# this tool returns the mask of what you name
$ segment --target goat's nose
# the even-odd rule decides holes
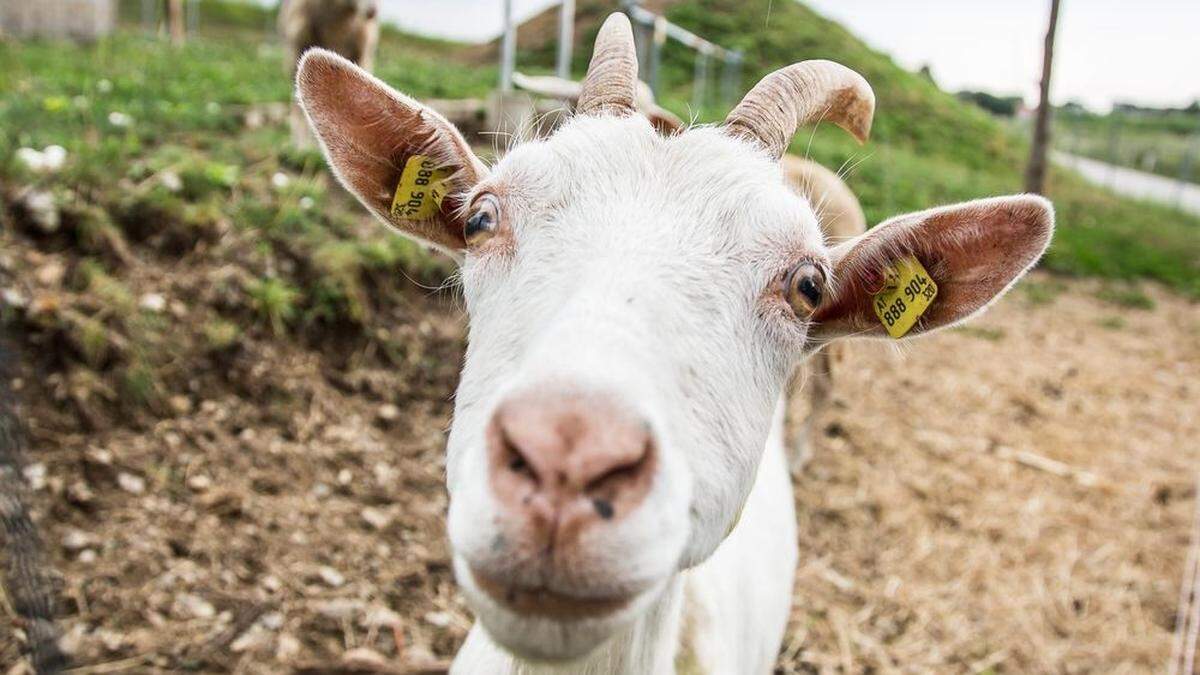
[[[566,544],[589,524],[617,519],[633,510],[650,490],[656,460],[655,445],[647,423],[607,394],[548,388],[519,394],[504,401],[496,411],[488,430],[490,480],[496,497],[510,513],[545,536],[556,545]]]

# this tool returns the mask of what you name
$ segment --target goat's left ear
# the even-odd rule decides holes
[[[311,49],[301,59],[297,73],[297,96],[336,176],[375,216],[407,236],[436,246],[454,256],[465,246],[463,199],[487,171],[457,129],[437,112],[398,92],[349,61],[328,50]]]
[[[873,305],[886,284],[886,270],[910,256],[919,261],[938,288],[936,297],[905,336],[914,336],[961,322],[982,310],[1006,292],[1041,256],[1050,242],[1054,226],[1053,206],[1046,199],[1032,194],[975,201],[892,218],[864,234],[832,249],[834,292],[814,313],[809,333],[811,348],[816,348],[838,337],[888,335]]]

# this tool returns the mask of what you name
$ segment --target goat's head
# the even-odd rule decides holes
[[[838,337],[884,335],[871,307],[887,264],[911,255],[921,260],[941,290],[911,335],[963,321],[1000,295],[1037,260],[1049,242],[1053,217],[1047,201],[1027,196],[982,201],[895,218],[857,239],[832,246],[823,241],[811,205],[786,186],[778,161],[798,125],[824,116],[863,140],[873,114],[874,96],[862,77],[832,62],[804,62],[776,72],[757,84],[722,126],[693,128],[665,138],[634,110],[636,62],[628,20],[617,13],[602,28],[575,116],[548,139],[521,144],[489,168],[479,161],[459,133],[436,113],[327,51],[307,53],[297,75],[300,99],[338,177],[375,215],[407,236],[432,244],[458,259],[471,330],[448,448],[449,524],[455,570],[471,605],[495,640],[519,654],[554,659],[578,657],[648,609],[677,572],[705,560],[734,526],[754,480],[778,396],[796,360]]]

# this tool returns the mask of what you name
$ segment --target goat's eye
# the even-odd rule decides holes
[[[499,221],[499,206],[498,201],[493,195],[485,194],[478,198],[475,203],[473,209],[464,226],[464,238],[468,246],[476,246],[490,239],[496,232]]]
[[[785,294],[788,303],[798,317],[804,318],[812,315],[820,305],[823,298],[825,286],[824,274],[817,266],[810,263],[803,263],[791,271],[786,279]]]

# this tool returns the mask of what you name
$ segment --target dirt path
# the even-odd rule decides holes
[[[822,421],[824,436],[797,486],[803,556],[780,672],[980,672],[1148,672],[1167,660],[1200,451],[1200,312],[1195,304],[1150,288],[1154,310],[1125,309],[1096,299],[1097,286],[1039,275],[973,326],[914,343],[902,353],[885,346],[856,344],[836,386],[841,405]],[[453,586],[444,539],[441,453],[462,336],[461,323],[450,304],[427,301],[415,335],[411,374],[351,364],[333,373],[317,354],[294,348],[254,348],[234,363],[262,385],[203,393],[192,411],[143,430],[86,435],[65,431],[52,402],[30,401],[38,516],[64,576],[68,641],[81,663],[111,663],[131,671],[183,669],[278,672],[283,665],[327,669],[352,652],[369,661],[372,653],[413,666],[445,666],[471,622]],[[15,656],[11,635],[0,627],[0,664]]]

